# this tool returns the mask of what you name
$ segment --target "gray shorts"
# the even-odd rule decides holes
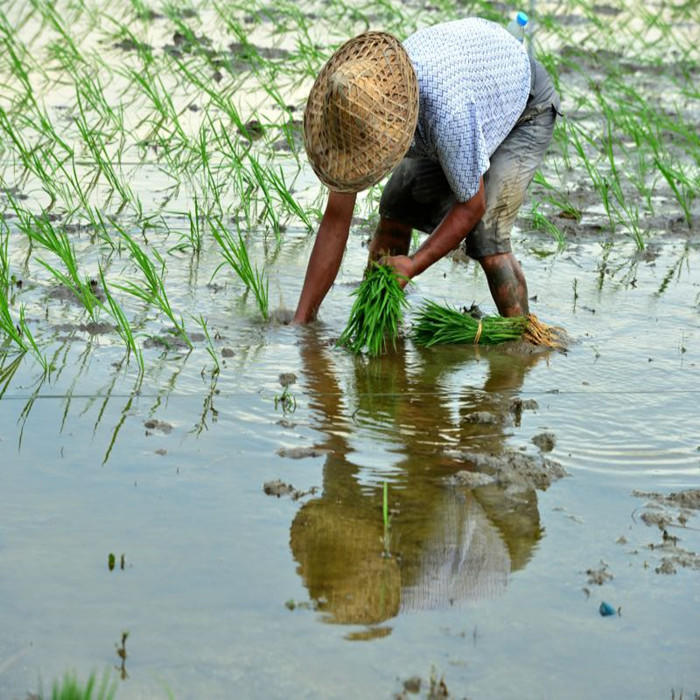
[[[539,62],[531,58],[531,91],[526,107],[513,128],[491,156],[489,169],[484,175],[486,210],[481,220],[465,239],[465,251],[471,257],[477,259],[490,255],[511,252],[510,232],[519,209],[523,202],[527,188],[544,156],[553,134],[556,117],[560,112],[560,102],[549,75]],[[428,234],[433,231],[456,201],[439,163],[430,159],[405,157],[397,166],[384,189],[380,203],[380,216],[396,220]]]

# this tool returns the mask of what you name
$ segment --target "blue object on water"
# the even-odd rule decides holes
[[[528,15],[520,10],[507,26],[507,30],[517,39],[522,43],[525,37],[525,27],[528,22]]]
[[[608,616],[613,615],[617,612],[611,605],[606,602],[601,602],[599,610],[601,616]]]

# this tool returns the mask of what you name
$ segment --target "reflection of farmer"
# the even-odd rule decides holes
[[[305,382],[324,437],[323,446],[331,450],[324,466],[323,495],[304,504],[291,526],[291,547],[306,586],[328,621],[340,623],[374,624],[395,616],[401,610],[441,606],[457,601],[497,595],[504,587],[510,572],[525,565],[540,534],[536,495],[531,489],[518,493],[515,499],[494,483],[471,491],[447,486],[444,479],[466,465],[441,454],[455,444],[494,451],[502,444],[511,390],[519,387],[528,368],[537,358],[488,353],[489,375],[485,386],[496,385],[496,392],[463,388],[455,398],[443,389],[440,372],[449,370],[451,361],[465,363],[464,351],[445,350],[441,363],[427,363],[424,371],[416,376],[406,372],[404,352],[382,359],[381,372],[357,363],[355,381],[357,405],[345,405],[325,348],[312,338],[302,348]],[[353,421],[380,433],[373,438],[402,456],[391,484],[391,505],[400,509],[391,522],[391,558],[383,557],[382,488],[361,484],[360,458],[347,436],[354,435],[361,448],[364,431],[353,427]],[[495,419],[486,425],[470,422],[471,415],[489,413]]]
[[[548,74],[503,27],[483,19],[469,18],[421,29],[402,44],[389,34],[370,31],[349,41],[325,64],[309,95],[304,123],[306,149],[314,170],[331,191],[311,256],[295,317],[298,324],[312,320],[337,274],[347,240],[357,192],[374,185],[398,164],[385,188],[380,203],[380,221],[369,249],[373,259],[388,255],[387,262],[408,279],[416,276],[465,241],[466,252],[480,262],[501,315],[520,315],[528,313],[526,281],[511,251],[510,230],[529,184],[551,139],[559,102]],[[408,255],[412,228],[431,234],[414,254]]]

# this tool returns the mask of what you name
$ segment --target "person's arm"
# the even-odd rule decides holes
[[[486,209],[486,205],[483,178],[480,178],[478,193],[466,202],[456,202],[451,208],[438,226],[412,256],[391,256],[386,259],[386,263],[394,268],[401,275],[409,279],[415,277],[451,251],[455,249],[481,219]]]
[[[331,191],[308,264],[305,279],[297,308],[292,323],[303,324],[315,319],[318,309],[335,279],[341,263],[348,236],[356,198],[356,194],[337,193]]]

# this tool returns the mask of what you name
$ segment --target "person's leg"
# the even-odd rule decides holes
[[[545,153],[553,132],[556,115],[554,110],[549,108],[516,126],[492,156],[489,170],[484,177],[487,207],[482,219],[467,237],[465,247],[467,254],[479,262],[486,275],[490,290],[500,314],[504,316],[526,315],[529,311],[527,284],[522,270],[511,250],[510,235],[513,223],[524,200],[527,189]]]
[[[529,311],[527,284],[520,265],[513,254],[510,252],[484,256],[478,260],[486,275],[491,293],[501,316],[507,317],[527,315]]]

